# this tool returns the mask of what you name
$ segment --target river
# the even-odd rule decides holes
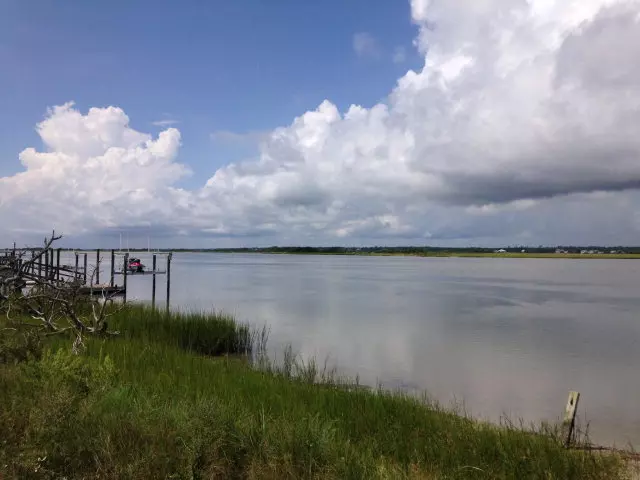
[[[581,391],[579,414],[582,425],[588,420],[591,440],[603,444],[640,446],[640,322],[638,316],[640,312],[640,261],[608,260],[389,257],[178,253],[173,256],[171,305],[176,308],[219,310],[234,314],[238,320],[270,328],[269,352],[281,352],[287,343],[304,358],[314,357],[350,376],[358,375],[362,383],[415,392],[424,391],[444,405],[461,404],[472,416],[497,422],[503,415],[528,422],[555,421],[562,413],[569,390]],[[151,290],[149,277],[129,277],[129,298],[149,299]],[[158,277],[159,302],[163,301],[164,277]]]

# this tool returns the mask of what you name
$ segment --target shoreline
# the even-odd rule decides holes
[[[487,423],[427,402],[396,393],[358,388],[311,361],[303,363],[286,351],[282,365],[251,361],[238,354],[248,351],[260,358],[260,339],[231,317],[212,314],[164,313],[133,305],[109,318],[110,325],[122,332],[118,337],[87,339],[86,352],[75,356],[70,349],[72,338],[50,337],[39,354],[35,344],[13,345],[11,352],[18,348],[33,349],[33,359],[24,363],[0,362],[0,400],[8,409],[0,414],[0,431],[5,432],[7,442],[0,442],[0,477],[4,470],[11,479],[41,470],[43,475],[72,478],[181,478],[195,475],[201,478],[477,478],[480,471],[494,478],[551,478],[586,479],[625,478],[627,465],[619,452],[603,453],[564,448],[556,426],[542,424],[529,428]],[[589,447],[579,441],[575,447]],[[20,334],[12,340],[22,342]]]
[[[173,250],[174,253],[203,253],[236,254],[275,255],[325,256],[347,256],[370,257],[405,257],[428,258],[494,258],[517,259],[582,259],[586,260],[595,259],[626,260],[640,260],[640,254],[586,254],[572,253],[566,254],[544,253],[475,253],[459,252],[427,253],[399,253],[395,252],[389,253],[374,252],[368,253],[336,252],[308,252],[286,251],[261,251],[211,250],[195,250]]]

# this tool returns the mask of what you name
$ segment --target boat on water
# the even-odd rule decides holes
[[[144,271],[145,265],[142,264],[140,259],[138,258],[130,258],[127,267],[127,271],[130,273],[144,273]]]

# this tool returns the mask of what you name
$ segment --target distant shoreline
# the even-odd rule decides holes
[[[265,247],[263,248],[211,248],[207,249],[189,248],[170,248],[162,249],[163,252],[184,253],[221,253],[228,254],[239,253],[243,254],[318,255],[353,256],[383,256],[459,258],[515,258],[524,259],[528,258],[541,259],[624,259],[633,260],[640,259],[640,247],[612,248],[580,248],[576,247],[557,253],[547,248],[541,248],[522,251],[515,249],[500,252],[492,249],[446,249],[411,247],[364,247],[360,248],[342,247]],[[148,253],[158,253],[157,249],[149,251],[144,248],[133,248],[125,250],[131,253],[143,254]],[[96,249],[83,250],[75,248],[59,248],[64,251],[96,251]],[[102,248],[102,253],[110,250]]]
[[[570,253],[566,254],[546,253],[526,253],[508,252],[504,253],[484,252],[433,252],[421,253],[417,252],[413,253],[391,252],[307,252],[285,251],[274,251],[248,250],[244,251],[232,250],[181,250],[178,252],[187,253],[218,253],[231,254],[235,253],[250,254],[285,255],[311,255],[334,256],[385,256],[408,257],[441,258],[515,258],[524,259],[528,258],[539,259],[627,259],[640,260],[640,253],[630,254],[590,254]]]

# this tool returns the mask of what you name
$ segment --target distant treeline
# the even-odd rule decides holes
[[[521,253],[521,252],[542,254],[547,253],[554,253],[558,251],[577,254],[586,251],[609,253],[613,251],[617,253],[640,254],[640,246],[635,247],[621,246],[556,246],[552,247],[546,246],[531,247],[527,246],[501,247],[488,248],[480,247],[462,247],[458,248],[448,247],[418,246],[399,246],[395,247],[381,246],[359,247],[341,247],[337,246],[327,247],[295,246],[270,246],[271,247],[237,248],[182,249],[171,249],[172,251],[197,252],[242,253],[281,253],[304,254],[410,254],[417,255],[457,253],[492,253],[499,249],[503,249],[510,253]]]
[[[280,253],[303,254],[342,254],[346,255],[369,254],[445,255],[451,253],[471,254],[476,253],[493,253],[499,250],[503,250],[508,253],[527,253],[538,254],[561,253],[574,254],[587,253],[609,253],[613,252],[621,254],[640,254],[640,246],[604,246],[591,245],[587,246],[541,246],[533,247],[529,246],[487,247],[445,247],[423,246],[398,246],[394,247],[384,246],[353,247],[333,246],[327,247],[293,246],[249,247],[229,248],[166,248],[161,251],[184,252],[251,253]],[[131,248],[126,251],[135,252],[147,252],[147,248]],[[60,248],[64,251],[78,250],[76,248]],[[106,253],[109,249],[103,249]]]

